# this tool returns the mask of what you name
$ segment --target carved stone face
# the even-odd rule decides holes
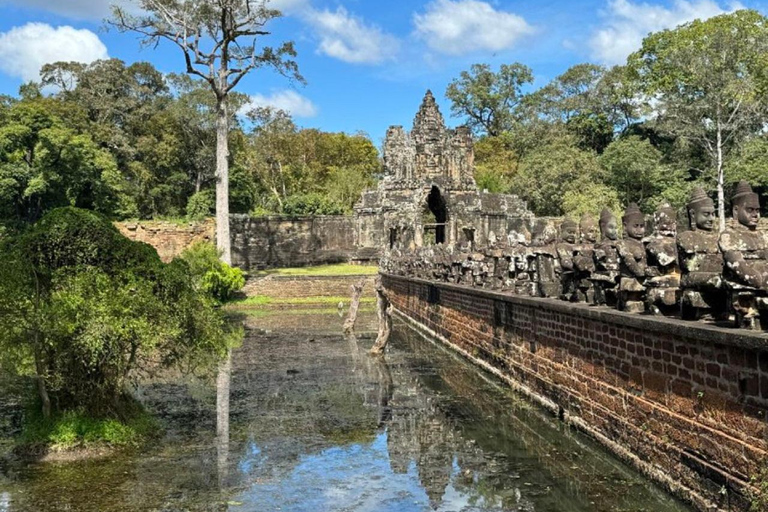
[[[739,201],[738,203],[734,204],[733,211],[734,216],[739,223],[740,224],[752,230],[756,229],[760,218],[760,208],[758,194],[750,194]]]
[[[586,223],[581,226],[582,234],[582,240],[587,243],[596,243],[599,233],[599,229],[597,225],[593,223]]]
[[[656,221],[657,223],[656,228],[657,232],[662,236],[669,237],[675,237],[677,229],[676,219],[668,215],[658,215]]]
[[[714,205],[703,204],[688,211],[691,219],[692,225],[697,229],[708,231],[712,231],[714,227],[716,217]]]
[[[574,244],[578,241],[578,228],[575,226],[566,226],[562,228],[561,237],[562,241],[567,243]]]
[[[645,235],[645,224],[644,219],[638,216],[627,219],[624,225],[625,232],[628,237],[634,239],[638,240],[642,239]]]
[[[601,226],[602,230],[602,235],[604,239],[612,240],[614,241],[618,239],[618,226],[617,222],[615,218],[611,218]]]

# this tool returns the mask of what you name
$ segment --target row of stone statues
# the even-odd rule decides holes
[[[385,272],[542,297],[558,297],[563,300],[615,307],[623,311],[681,317],[686,320],[705,319],[734,322],[739,328],[768,329],[768,233],[757,230],[760,213],[759,198],[747,182],[740,182],[732,198],[734,222],[722,234],[716,228],[716,215],[713,201],[700,187],[693,190],[687,205],[690,230],[677,234],[677,211],[665,204],[654,213],[654,228],[651,236],[646,236],[646,217],[635,204],[629,206],[622,218],[624,238],[619,238],[618,222],[611,210],[604,210],[598,220],[586,215],[579,223],[567,219],[562,223],[558,240],[540,240],[535,244],[478,249],[447,247],[440,245],[420,248],[414,254],[392,250],[382,262]]]

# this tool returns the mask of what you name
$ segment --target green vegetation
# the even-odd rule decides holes
[[[243,273],[240,269],[232,267],[220,260],[219,253],[214,245],[206,242],[198,242],[184,251],[180,257],[189,267],[196,289],[206,294],[219,304],[223,303],[231,299],[233,295],[245,285],[245,278]]]
[[[86,411],[91,418],[131,420],[135,406],[127,388],[137,372],[153,368],[202,362],[226,352],[228,342],[223,317],[214,309],[212,299],[196,290],[189,264],[180,259],[165,265],[150,246],[128,240],[106,219],[95,213],[73,208],[54,209],[18,236],[0,241],[0,355],[2,367],[13,369],[20,374],[31,374],[36,380],[41,413],[44,418],[55,418],[73,411]]]
[[[82,409],[67,411],[55,414],[46,419],[37,408],[33,409],[25,416],[23,432],[19,440],[22,450],[33,450],[40,445],[54,451],[108,447],[131,447],[139,445],[157,434],[158,426],[151,416],[137,405],[125,421],[112,418],[96,418]]]
[[[344,276],[367,275],[376,275],[379,270],[377,266],[363,265],[357,265],[344,263],[336,264],[306,267],[272,269],[258,272],[257,275],[301,276]]]
[[[4,97],[0,106],[0,222],[34,222],[53,207],[72,206],[93,210],[115,219],[187,218],[195,221],[214,214],[216,151],[216,100],[207,83],[184,75],[162,74],[149,63],[140,62],[129,65],[115,58],[89,64],[57,63],[44,66],[41,84],[25,84],[18,98]],[[233,91],[229,95],[230,208],[232,213],[256,212],[293,215],[349,213],[363,190],[372,185],[380,169],[377,149],[365,134],[330,133],[298,127],[285,112],[263,109],[250,112],[247,123],[235,115],[247,103],[248,97]],[[42,86],[52,87],[53,95],[42,95]]]
[[[518,194],[537,215],[578,215],[588,212],[595,214],[605,207],[618,210],[635,201],[648,214],[664,201],[680,208],[692,187],[698,185],[717,192],[722,217],[729,188],[740,179],[749,179],[764,197],[768,192],[768,142],[763,128],[768,118],[768,20],[756,11],[742,10],[648,35],[639,51],[629,57],[626,65],[609,68],[587,63],[574,66],[537,91],[523,92],[533,81],[531,70],[521,63],[507,64],[494,71],[486,64],[475,64],[447,87],[446,95],[451,102],[453,114],[464,119],[480,138],[476,145],[476,179],[480,189]]]
[[[279,298],[263,295],[258,295],[232,301],[228,304],[233,307],[250,307],[273,306],[310,305],[312,304],[323,305],[338,305],[340,302],[349,305],[350,297],[328,296],[299,297],[297,298]],[[364,297],[360,301],[361,304],[376,302],[373,297]]]

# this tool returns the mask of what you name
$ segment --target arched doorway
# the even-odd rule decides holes
[[[437,186],[433,185],[427,198],[427,203],[422,218],[422,222],[424,230],[424,241],[425,245],[436,244],[442,244],[446,242],[446,234],[447,212],[445,200]]]

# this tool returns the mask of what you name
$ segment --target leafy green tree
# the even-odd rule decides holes
[[[263,0],[220,0],[215,3],[204,0],[137,0],[144,14],[135,17],[122,7],[113,7],[112,24],[122,31],[133,31],[143,35],[145,45],[157,45],[162,39],[175,44],[183,53],[186,72],[206,81],[216,99],[216,190],[217,242],[224,262],[231,263],[231,242],[229,232],[229,170],[230,94],[242,79],[255,68],[269,67],[292,79],[303,81],[294,58],[296,53],[292,42],[286,42],[276,48],[267,46],[259,48],[258,39],[271,34],[264,28],[270,21],[281,16],[280,11],[269,9]]]
[[[588,214],[598,218],[603,209],[608,207],[619,219],[622,213],[622,203],[616,190],[609,186],[599,182],[587,183],[583,188],[575,190],[568,190],[563,196],[563,204],[562,208],[564,214],[574,219],[579,219],[583,215]]]
[[[562,215],[565,209],[564,198],[566,194],[583,191],[591,184],[599,180],[600,172],[597,157],[593,152],[582,150],[574,146],[567,138],[536,149],[522,159],[510,191],[527,201],[529,208],[538,216],[555,216]]]
[[[760,135],[747,140],[735,153],[726,165],[726,173],[731,184],[735,184],[739,181],[744,180],[750,183],[757,189],[762,189],[763,201],[764,206],[768,206],[768,138],[764,135]]]
[[[90,414],[120,417],[129,401],[126,386],[135,371],[158,365],[172,365],[214,355],[221,355],[226,348],[222,319],[206,298],[195,291],[189,266],[180,260],[168,265],[162,263],[154,250],[145,244],[129,241],[109,221],[94,213],[74,208],[61,208],[50,212],[22,235],[2,242],[0,253],[3,263],[0,271],[0,347],[17,355],[21,361],[32,360],[44,416],[50,416],[52,409],[65,410],[87,409]]]
[[[60,109],[55,100],[44,98],[17,101],[5,113],[6,122],[0,128],[0,217],[13,218],[29,222],[34,221],[51,208],[69,205],[87,208],[108,214],[115,210],[120,181],[115,162],[110,153],[98,147],[87,133],[79,133],[68,126],[55,112]]]
[[[451,82],[446,91],[446,97],[452,102],[451,111],[454,116],[466,118],[468,126],[477,133],[497,136],[510,129],[516,114],[516,110],[523,97],[522,87],[533,82],[532,70],[519,62],[501,66],[496,74],[488,64],[473,64],[469,71],[461,72],[460,77]]]
[[[658,124],[675,135],[684,138],[701,147],[708,156],[717,185],[720,228],[725,230],[725,201],[724,192],[726,163],[733,148],[746,138],[762,129],[768,110],[768,100],[766,96],[766,71],[768,67],[768,20],[756,11],[743,10],[711,18],[705,21],[696,20],[671,30],[666,30],[652,34],[645,39],[640,50],[629,57],[629,63],[644,93],[655,100]]]
[[[663,154],[648,141],[635,136],[629,136],[613,142],[600,157],[599,161],[604,171],[603,182],[617,191],[621,204],[637,203],[643,210],[649,213],[664,199],[670,200],[678,206],[680,199],[673,196],[665,196],[665,192],[679,189],[686,190],[685,178],[681,172],[674,167],[663,164]]]
[[[245,282],[244,274],[240,269],[232,267],[220,260],[218,252],[215,246],[206,242],[199,242],[186,249],[180,257],[189,267],[195,286],[199,291],[208,295],[218,304],[228,301],[237,292],[244,286]]]
[[[483,137],[476,142],[474,147],[476,168],[475,173],[475,179],[479,189],[495,193],[506,193],[510,190],[511,182],[517,170],[519,159],[517,152],[511,146],[514,142],[512,136],[508,131],[497,137]]]
[[[597,92],[598,86],[605,72],[605,68],[592,64],[579,64],[570,68],[551,82],[530,95],[526,100],[527,108],[533,108],[536,113],[553,122],[557,121],[566,123],[576,115],[588,113],[598,114],[602,111]]]

